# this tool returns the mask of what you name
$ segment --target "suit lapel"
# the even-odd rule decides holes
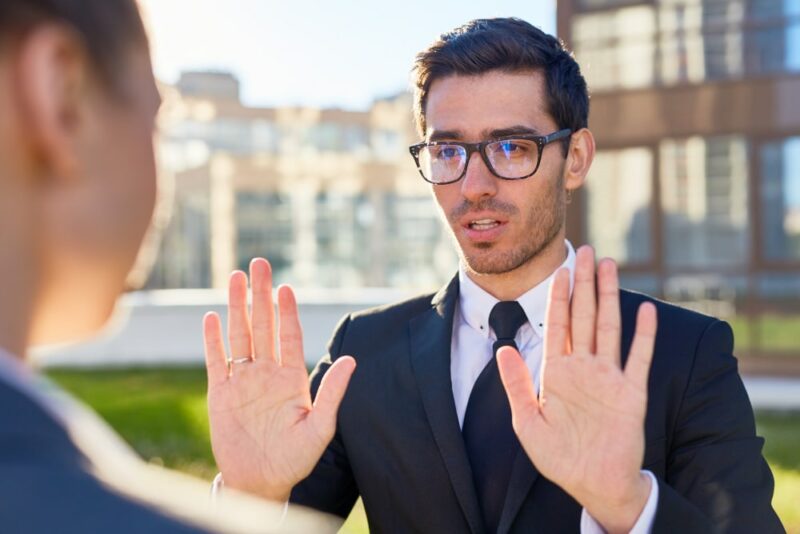
[[[454,315],[458,294],[458,281],[456,277],[432,299],[432,308],[410,321],[411,361],[428,421],[447,470],[456,496],[473,533],[483,532],[483,524],[476,492],[459,425],[453,397],[450,364],[450,354]]]

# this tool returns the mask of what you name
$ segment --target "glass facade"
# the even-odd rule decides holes
[[[295,249],[295,238],[292,217],[291,202],[288,196],[272,192],[237,192],[235,213],[237,230],[236,255],[237,268],[247,272],[252,257],[267,257],[271,263],[275,280],[282,281],[291,279],[291,270]]]
[[[156,262],[147,284],[146,288],[178,288],[185,287],[194,288],[211,286],[211,254],[208,244],[210,240],[210,208],[208,196],[200,194],[186,194],[176,199],[169,224],[165,230],[160,245],[159,257],[170,257],[170,262]]]
[[[748,213],[747,144],[743,137],[728,137],[694,138],[662,141],[660,148],[660,182],[663,214],[664,254],[667,267],[710,267],[733,268],[746,266],[749,258],[749,217]]]
[[[761,191],[762,233],[761,237],[762,251],[765,260],[779,262],[800,261],[800,136],[771,142],[764,144],[761,149],[761,168],[762,182]]]
[[[573,46],[592,90],[605,90],[700,82],[705,80],[730,79],[786,72],[800,72],[800,2],[796,0],[660,0],[603,11],[585,13],[575,16],[572,27]]]
[[[598,255],[612,257],[623,264],[646,264],[652,260],[653,253],[652,230],[652,185],[653,157],[652,150],[642,147],[610,151],[598,151],[587,182],[587,228],[590,242],[595,246]]]

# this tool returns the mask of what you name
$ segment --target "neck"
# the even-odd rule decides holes
[[[14,234],[18,229],[11,225],[8,232],[1,232],[0,239],[0,249],[3,253],[0,257],[0,294],[4,296],[0,302],[0,348],[20,358],[24,358],[32,326],[32,318],[37,297],[34,280],[35,274],[30,262],[31,256],[24,253],[18,254],[19,247],[12,247],[10,241],[16,240]]]
[[[467,274],[477,285],[497,299],[503,301],[516,300],[525,293],[543,282],[559,268],[567,258],[567,249],[565,243],[565,237],[563,229],[557,236],[532,258],[512,271],[496,274],[480,274],[467,269]]]
[[[32,320],[38,295],[36,262],[32,223],[24,213],[29,206],[17,194],[5,195],[9,191],[3,190],[0,194],[0,213],[3,217],[0,221],[0,248],[3,252],[0,256],[0,321],[0,347],[18,357],[24,358],[32,327]]]

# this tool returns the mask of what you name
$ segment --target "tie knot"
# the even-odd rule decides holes
[[[505,341],[513,342],[517,332],[521,326],[527,322],[527,318],[523,309],[517,301],[501,301],[494,306],[489,317],[489,324],[497,336],[498,342]]]

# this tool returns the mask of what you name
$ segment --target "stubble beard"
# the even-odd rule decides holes
[[[478,275],[494,275],[507,274],[528,264],[553,243],[560,233],[564,225],[566,206],[563,174],[553,188],[548,189],[546,196],[541,197],[528,211],[524,226],[530,231],[518,245],[507,251],[492,251],[498,245],[494,243],[479,243],[472,246],[483,251],[480,253],[469,253],[457,242],[460,257],[469,272]]]

